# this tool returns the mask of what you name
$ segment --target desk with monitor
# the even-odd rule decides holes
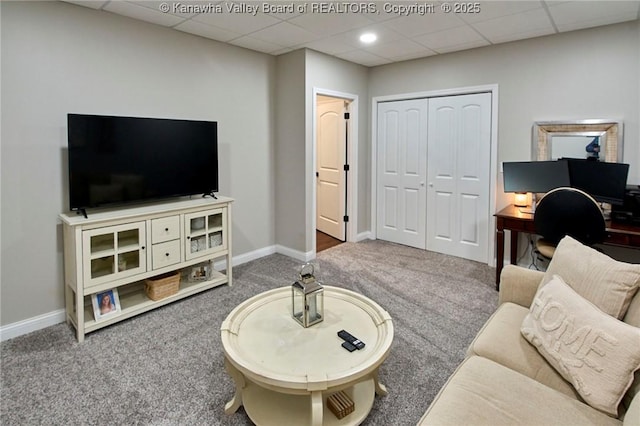
[[[510,205],[495,214],[496,220],[497,265],[496,276],[496,286],[499,286],[499,278],[504,262],[504,231],[509,229],[511,236],[511,264],[517,263],[517,248],[518,236],[520,232],[535,234],[534,216],[537,193],[545,193],[557,187],[573,187],[584,191],[600,203],[623,204],[626,191],[626,184],[629,166],[628,164],[579,159],[563,159],[554,161],[510,162],[503,163],[504,192],[533,193],[531,208]],[[640,227],[636,225],[618,223],[606,220],[606,235],[604,244],[609,244],[636,248],[640,248]]]
[[[534,219],[534,214],[521,212],[519,208],[513,205],[509,205],[495,214],[496,220],[496,238],[497,252],[496,275],[496,289],[499,290],[499,283],[500,275],[504,265],[505,236],[504,231],[510,231],[510,264],[516,264],[517,260],[517,247],[518,237],[520,232],[535,234]],[[606,223],[606,236],[604,244],[625,247],[640,248],[640,226],[630,224],[614,222],[608,220]]]

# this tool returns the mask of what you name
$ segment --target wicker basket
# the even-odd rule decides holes
[[[151,278],[145,281],[145,292],[150,299],[156,301],[168,297],[177,293],[179,289],[180,281],[180,272],[178,271]]]

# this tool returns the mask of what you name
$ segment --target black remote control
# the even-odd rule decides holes
[[[355,351],[357,349],[356,346],[355,346],[350,343],[346,341],[342,343],[342,347],[351,352]]]
[[[339,337],[348,342],[354,346],[359,350],[364,348],[365,346],[364,342],[361,341],[349,333],[344,330],[342,330],[337,333]]]

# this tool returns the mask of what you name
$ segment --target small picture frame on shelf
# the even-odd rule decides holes
[[[210,274],[210,262],[202,263],[193,266],[189,268],[188,273],[188,278],[187,276],[189,282],[193,282],[208,281]]]
[[[95,321],[100,321],[104,320],[122,311],[121,308],[117,289],[112,289],[92,294],[91,296]]]

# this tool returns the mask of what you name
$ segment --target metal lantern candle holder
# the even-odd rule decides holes
[[[295,320],[305,328],[323,321],[324,317],[323,307],[324,290],[321,284],[316,280],[314,264],[307,263],[301,267],[298,280],[294,282],[291,288],[292,302],[292,315]]]

